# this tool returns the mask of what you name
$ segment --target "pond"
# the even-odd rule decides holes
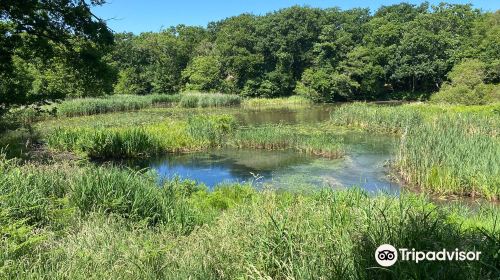
[[[322,122],[330,119],[330,113],[337,105],[314,105],[306,108],[296,109],[287,108],[252,110],[239,110],[234,112],[233,114],[240,123],[248,125],[257,125],[271,123],[296,124],[299,123],[313,123]]]
[[[257,188],[263,188],[303,190],[314,188],[345,188],[357,186],[373,193],[378,192],[383,192],[391,194],[399,194],[400,186],[388,178],[386,163],[391,157],[396,141],[391,137],[369,135],[365,133],[351,133],[340,134],[347,146],[347,156],[343,158],[334,160],[307,155],[288,150],[269,151],[265,150],[223,149],[185,154],[172,154],[146,160],[127,163],[137,168],[151,168],[159,174],[159,181],[177,176],[184,179],[192,179],[211,188],[223,183],[250,182]]]

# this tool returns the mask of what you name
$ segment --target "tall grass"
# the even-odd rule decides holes
[[[241,104],[241,99],[238,95],[215,93],[183,93],[180,98],[179,106],[186,108],[194,108],[201,107],[199,108],[214,107],[218,107],[237,106]]]
[[[204,149],[215,146],[220,146],[224,138],[234,127],[234,118],[228,115],[198,115],[190,117],[187,122],[172,121],[141,127],[129,127],[109,128],[105,127],[85,128],[57,128],[46,135],[47,145],[54,150],[74,152],[93,159],[108,159],[131,158],[147,157],[158,154],[173,152],[183,152]]]
[[[360,103],[342,106],[331,113],[332,123],[340,125],[359,127],[365,130],[402,134],[398,156],[395,161],[396,169],[410,186],[417,187],[427,192],[443,195],[481,196],[491,200],[498,200],[500,196],[500,143],[498,137],[500,129],[500,118],[492,113],[476,109],[463,111],[460,107],[429,106],[429,108],[421,106],[406,105],[393,107],[369,105]]]
[[[226,136],[235,129],[236,125],[235,121],[233,117],[229,115],[195,115],[189,117],[188,121],[187,132],[190,136],[202,143],[206,146],[220,146],[224,141],[224,137]]]
[[[364,103],[354,103],[352,104],[344,105],[332,111],[331,116],[331,120],[334,124],[346,126],[358,127],[370,131],[376,131],[394,133],[402,133],[405,128],[417,125],[422,122],[423,118],[419,112],[410,107],[402,106],[388,106],[372,105]]]
[[[86,156],[97,159],[145,157],[157,154],[162,150],[160,143],[143,129],[139,128],[121,129],[112,129],[98,128],[96,129],[57,129],[51,133],[47,140],[48,146],[54,149],[64,151],[72,151],[84,154]]]
[[[452,116],[446,115],[424,124],[409,128],[403,136],[401,141],[399,153],[396,162],[397,168],[405,180],[411,184],[419,187],[426,191],[441,194],[453,194],[473,196],[482,196],[492,200],[500,200],[500,143],[498,136],[500,129],[500,119],[464,114],[457,114]]]
[[[235,132],[228,141],[228,144],[240,148],[246,148],[267,149],[271,150],[280,149],[293,149],[302,152],[330,158],[336,158],[344,156],[343,144],[341,139],[332,134],[323,132],[309,133],[300,132],[296,127],[280,125],[266,125],[268,126],[242,128]]]
[[[90,115],[122,111],[130,111],[150,107],[157,104],[178,102],[180,99],[180,95],[160,95],[148,95],[144,96],[132,95],[115,95],[103,98],[83,98],[66,100],[56,106],[59,115],[70,117]]]
[[[302,108],[307,107],[312,105],[311,101],[301,96],[296,96],[278,98],[255,98],[245,99],[242,103],[242,108],[253,109],[263,109],[284,108]]]
[[[405,196],[398,198],[384,196],[372,197],[358,190],[338,192],[326,191],[307,195],[286,193],[258,192],[237,187],[235,193],[229,188],[216,190],[216,195],[201,191],[186,191],[183,200],[177,200],[178,205],[199,209],[188,213],[195,215],[198,210],[210,211],[222,199],[229,199],[231,207],[218,209],[215,220],[210,220],[180,236],[162,224],[144,226],[127,215],[115,215],[111,212],[85,212],[85,218],[67,226],[67,230],[61,233],[58,238],[47,238],[33,245],[30,251],[6,258],[8,265],[0,268],[0,276],[6,278],[79,279],[83,278],[100,279],[109,277],[139,279],[409,279],[497,279],[500,275],[497,255],[500,238],[495,209],[487,208],[474,213],[460,209],[439,208],[421,197]],[[390,268],[380,268],[374,260],[374,249],[386,242],[398,248],[413,248],[423,251],[453,250],[457,247],[461,250],[482,251],[480,262],[419,262],[399,261]],[[144,206],[162,199],[154,196],[145,196]],[[175,215],[187,208],[170,208]],[[171,223],[182,223],[183,219],[176,219]],[[110,193],[102,190],[100,196]],[[132,209],[125,207],[123,214]],[[109,185],[114,180],[105,180]],[[137,187],[133,182],[130,189]]]

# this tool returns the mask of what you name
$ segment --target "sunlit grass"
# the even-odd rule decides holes
[[[193,151],[221,145],[224,136],[230,132],[235,124],[232,117],[228,115],[215,116],[201,115],[191,117],[187,122],[170,120],[161,123],[135,127],[104,127],[68,128],[57,128],[46,134],[46,141],[49,148],[59,151],[70,151],[94,159],[114,159],[147,157],[158,154]]]
[[[195,108],[218,107],[223,107],[236,106],[240,105],[241,101],[241,97],[237,95],[216,93],[205,93],[190,92],[182,94],[179,104],[180,107],[189,108]]]
[[[300,96],[290,96],[292,97],[274,98],[257,98],[245,99],[242,103],[242,107],[248,109],[262,109],[285,108],[301,108],[313,105],[310,100]]]
[[[151,107],[158,104],[178,102],[180,99],[180,95],[148,95],[144,96],[132,95],[115,95],[103,98],[89,98],[69,99],[55,105],[56,110],[59,115],[68,117],[81,116],[123,111],[131,111]]]
[[[9,196],[0,198],[0,237],[0,277],[7,279],[16,278],[83,278],[105,278],[110,275],[119,278],[165,279],[194,277],[201,279],[274,278],[307,279],[329,278],[342,279],[369,279],[411,274],[420,280],[438,274],[456,279],[493,279],[498,276],[497,261],[499,234],[497,219],[498,209],[484,206],[473,212],[456,207],[437,207],[422,196],[403,194],[399,198],[381,195],[373,197],[359,190],[298,193],[266,191],[257,191],[249,186],[223,186],[211,192],[191,182],[167,181],[160,186],[151,175],[108,167],[60,165],[42,167],[33,165],[23,166],[0,159],[0,168],[4,176],[0,183],[0,190]],[[439,262],[429,262],[424,265],[411,262],[400,262],[389,269],[378,269],[372,253],[383,243],[426,251],[458,248],[482,252],[481,262],[449,262],[445,267]]]
[[[470,115],[440,116],[434,121],[410,128],[403,134],[396,163],[398,169],[405,180],[411,184],[418,186],[426,191],[441,194],[454,194],[470,196],[483,196],[489,199],[496,200],[500,199],[500,143],[498,137],[500,129],[500,120]]]
[[[496,115],[493,111],[494,106],[476,107],[434,105],[427,108],[422,105],[407,105],[390,107],[369,105],[358,103],[343,106],[332,112],[332,120],[333,124],[356,127],[370,131],[395,133],[401,135],[401,143],[395,164],[402,177],[410,186],[417,187],[427,192],[443,195],[480,196],[497,201],[500,197],[500,143],[498,137],[500,130],[500,115]]]
[[[342,139],[337,135],[320,131],[316,131],[307,133],[302,131],[296,126],[274,125],[266,125],[266,126],[242,128],[236,131],[228,141],[229,145],[239,148],[249,148],[275,150],[278,149],[290,149],[310,154],[331,158],[338,158],[344,156],[344,149]]]

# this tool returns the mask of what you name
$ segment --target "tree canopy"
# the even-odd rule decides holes
[[[105,94],[112,89],[113,79],[107,63],[102,59],[107,50],[113,43],[113,35],[104,22],[93,14],[91,10],[91,6],[104,4],[104,0],[92,0],[88,3],[81,0],[1,0],[0,6],[0,107],[4,108],[14,104],[26,104],[53,97],[97,95]]]
[[[95,17],[91,11],[91,5],[102,5],[104,1],[33,0],[3,1],[0,7],[1,67],[2,82],[0,88],[1,104],[28,102],[45,97],[92,96],[111,94],[168,94],[186,90],[233,93],[253,97],[274,97],[301,94],[319,102],[412,98],[426,98],[453,83],[449,74],[456,65],[478,60],[484,67],[484,84],[497,84],[500,80],[500,12],[483,12],[470,5],[446,4],[432,6],[427,3],[416,5],[405,3],[381,7],[374,12],[364,9],[341,10],[337,8],[323,9],[295,6],[260,16],[245,14],[210,23],[205,27],[179,25],[157,32],[111,34],[103,21]]]

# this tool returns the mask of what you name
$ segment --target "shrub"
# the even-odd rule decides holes
[[[490,103],[500,101],[500,85],[485,84],[486,74],[485,70],[486,66],[484,63],[478,60],[465,60],[459,64],[455,65],[448,75],[450,82],[443,85],[439,92],[431,97],[431,101],[439,103],[459,104],[470,105],[477,105]]]

